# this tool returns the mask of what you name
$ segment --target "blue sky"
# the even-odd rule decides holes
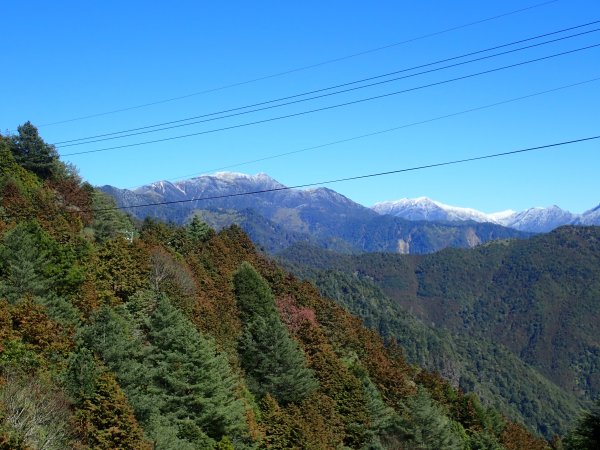
[[[273,99],[415,66],[600,19],[600,3],[596,0],[560,0],[516,14],[330,64],[148,107],[56,124],[66,120],[191,94],[292,70],[418,37],[540,3],[543,1],[458,1],[384,2],[327,1],[280,2],[113,2],[3,2],[3,20],[0,127],[5,132],[28,120],[39,126],[42,136],[51,143],[189,117]],[[81,175],[93,184],[132,187],[148,182],[209,172],[220,168],[247,173],[265,172],[288,186],[517,149],[600,134],[600,80],[505,105],[285,157],[232,167],[242,162],[341,140],[600,77],[600,47],[558,58],[378,100],[253,126],[132,148],[65,157],[79,168]],[[600,203],[600,141],[543,152],[332,185],[333,189],[365,205],[403,197],[427,196],[448,204],[473,207],[488,212],[555,204],[579,213]],[[242,116],[137,137],[59,149],[62,154],[191,133],[317,108],[418,86],[599,43],[600,31],[541,47],[336,96]]]

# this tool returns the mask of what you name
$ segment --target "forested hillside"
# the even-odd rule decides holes
[[[24,124],[16,136],[0,137],[0,448],[33,449],[177,449],[312,448],[543,449],[549,446],[518,424],[481,405],[476,396],[455,389],[441,377],[406,362],[401,349],[392,341],[386,343],[341,307],[321,297],[312,285],[298,280],[261,255],[238,226],[216,233],[198,219],[181,228],[148,220],[136,228],[128,217],[112,208],[113,201],[80,180],[73,169],[61,163],[53,149],[42,141],[32,125]]]
[[[324,295],[337,301],[350,311],[363,317],[366,324],[387,336],[395,336],[406,349],[409,360],[439,371],[465,390],[473,390],[514,417],[519,417],[546,436],[565,431],[582,405],[598,397],[598,371],[600,342],[597,333],[600,314],[598,303],[600,281],[600,229],[592,227],[566,227],[531,239],[490,243],[470,250],[447,249],[436,254],[419,256],[373,254],[352,256],[341,255],[306,246],[296,246],[281,255],[286,265],[300,275],[312,279]]]

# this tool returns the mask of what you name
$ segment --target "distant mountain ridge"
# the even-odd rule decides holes
[[[379,251],[405,253],[429,253],[447,247],[471,247],[493,239],[524,238],[529,235],[497,224],[470,222],[441,223],[424,221],[410,221],[402,218],[382,215],[328,188],[320,188],[304,190],[288,189],[282,184],[265,174],[250,175],[226,172],[176,182],[160,181],[133,190],[121,189],[106,185],[101,189],[115,198],[118,205],[124,207],[153,203],[176,202],[180,203],[133,208],[128,211],[138,218],[152,217],[180,224],[185,223],[194,215],[199,215],[212,226],[219,228],[236,223],[240,225],[258,245],[271,253],[276,253],[296,242],[305,242],[343,252]],[[256,191],[267,191],[259,194],[245,195]],[[199,200],[182,202],[191,199]]]
[[[378,202],[371,208],[380,214],[390,215],[410,220],[443,221],[469,221],[493,223],[521,231],[537,233],[542,232],[547,232],[564,225],[600,225],[600,205],[582,214],[574,214],[555,205],[545,208],[535,207],[519,212],[509,210],[489,214],[470,208],[452,206],[424,197],[411,199],[405,198],[394,201]]]

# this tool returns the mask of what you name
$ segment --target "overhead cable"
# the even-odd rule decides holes
[[[173,129],[252,113],[309,101],[371,87],[418,76],[517,52],[600,31],[598,28],[514,49],[423,71],[403,76],[306,98],[297,99],[301,97],[370,81],[462,58],[537,39],[590,25],[600,23],[600,20],[578,26],[540,35],[461,55],[387,73],[328,87],[243,106],[166,122],[113,132],[62,141],[52,143],[59,148],[63,148],[123,138]],[[282,102],[296,98],[296,100],[272,105],[274,103]],[[270,105],[254,109],[246,110],[264,105]],[[248,110],[234,113],[233,111]],[[209,118],[202,120],[195,119]]]
[[[216,195],[212,196],[160,202],[152,202],[143,204],[106,208],[101,208],[85,210],[78,212],[100,212],[116,210],[132,209],[156,206],[162,206],[228,198],[260,194],[313,187],[377,177],[408,172],[453,165],[519,154],[536,151],[546,150],[563,146],[600,139],[600,135],[593,136],[538,146],[479,156],[417,166],[368,174],[347,177],[303,184],[258,190],[236,193]]]
[[[461,115],[515,102],[586,84],[599,81],[600,77],[596,77],[591,79],[525,95],[460,111],[397,126],[330,142],[281,153],[210,169],[200,172],[169,178],[165,181],[175,181],[201,175],[205,175],[216,172],[246,165],[306,152],[340,144],[346,143],[403,129]],[[127,189],[134,189],[144,185],[138,185]]]
[[[437,31],[394,43],[335,58],[285,71],[226,85],[193,93],[165,99],[93,114],[86,115],[49,123],[41,124],[40,127],[56,125],[114,114],[181,100],[192,97],[237,87],[257,82],[287,75],[327,65],[398,46],[437,36],[461,29],[469,27],[498,19],[545,6],[558,2],[560,0],[550,0],[514,10],[504,13],[464,24]]]
[[[366,102],[432,87],[504,70],[525,65],[598,47],[600,43],[591,45],[546,56],[495,68],[458,77],[415,87],[342,103],[275,117],[214,129],[181,135],[146,141],[109,147],[61,154],[61,156],[71,156],[89,154],[119,149],[130,148],[145,145],[170,141],[240,128],[300,116]]]

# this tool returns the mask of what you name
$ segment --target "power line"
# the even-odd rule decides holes
[[[479,156],[423,165],[407,168],[361,175],[303,184],[292,186],[288,186],[236,193],[218,195],[206,197],[200,197],[188,199],[159,202],[154,202],[137,205],[94,209],[79,211],[77,212],[103,212],[117,210],[142,208],[143,207],[160,206],[221,199],[289,190],[294,189],[300,189],[337,183],[341,182],[358,180],[427,169],[483,160],[536,151],[600,139],[600,135],[555,143],[515,150]]]
[[[104,116],[176,101],[196,96],[224,90],[295,73],[323,66],[391,48],[425,39],[431,37],[437,36],[461,29],[491,21],[537,8],[558,2],[560,0],[550,0],[501,14],[434,32],[383,46],[370,49],[317,63],[240,82],[230,84],[189,94],[184,95],[128,107],[116,109],[109,111],[82,116],[44,124],[40,125],[40,127],[50,126]]]
[[[313,113],[361,103],[423,89],[470,78],[496,72],[503,70],[570,54],[600,46],[600,43],[588,46],[517,63],[467,75],[393,92],[365,98],[343,103],[290,114],[225,127],[198,132],[147,141],[104,148],[62,154],[62,156],[71,156],[95,153],[138,146],[175,140],[202,135],[260,124]]]
[[[435,117],[393,127],[343,139],[277,154],[220,167],[215,168],[201,172],[170,178],[166,181],[172,181],[215,172],[236,167],[283,157],[345,143],[391,132],[444,119],[453,117],[494,107],[538,96],[594,82],[600,80],[600,76],[595,78],[534,93],[501,101]],[[127,189],[134,189],[144,185],[138,185]]]
[[[345,83],[279,98],[205,114],[118,131],[56,142],[53,145],[63,148],[151,133],[203,123],[290,105],[375,86],[430,73],[524,50],[600,31],[600,29],[595,29],[535,44],[448,65],[420,72],[347,89],[283,103],[235,113],[217,117],[213,117],[219,115],[284,101],[317,93],[345,87],[378,79],[475,55],[533,40],[600,23],[600,20],[595,21],[556,31],[543,34],[520,40],[448,58],[370,77]],[[208,116],[213,118],[196,121],[196,119],[207,118]]]

